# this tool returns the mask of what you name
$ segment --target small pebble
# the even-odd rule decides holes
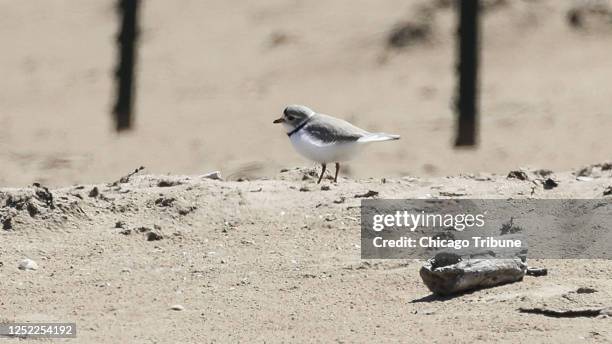
[[[94,198],[99,196],[100,194],[98,187],[94,187],[89,193],[89,197],[93,197]]]
[[[551,178],[549,178],[545,180],[543,184],[544,189],[549,190],[554,188],[558,186],[558,183],[554,180]]]
[[[357,194],[353,197],[358,198],[368,198],[376,196],[380,193],[379,192],[371,190],[368,191],[368,192],[361,194]]]
[[[156,241],[164,239],[162,238],[164,237],[160,234],[156,232],[150,231],[152,232],[147,232],[145,235],[147,241]]]
[[[30,259],[23,259],[19,264],[18,268],[21,270],[37,270],[38,268],[38,266],[36,262]]]
[[[204,178],[206,178],[216,180],[222,180],[221,173],[220,171],[214,171],[209,173],[208,173],[202,176]]]
[[[517,170],[513,171],[512,171],[507,175],[507,179],[518,179],[524,181],[529,179],[528,175],[523,171]]]
[[[576,290],[576,293],[581,294],[589,294],[597,292],[597,290],[593,288],[585,287],[581,287]]]
[[[545,268],[529,268],[526,270],[526,274],[532,276],[538,277],[543,276],[547,276],[548,274],[548,270]]]
[[[178,311],[182,311],[184,310],[184,306],[177,304],[176,305],[172,305],[170,308],[171,310]]]

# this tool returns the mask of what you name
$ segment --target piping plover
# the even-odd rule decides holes
[[[317,183],[320,183],[325,172],[327,163],[335,162],[336,168],[334,182],[337,182],[338,173],[340,168],[340,163],[352,159],[362,146],[367,143],[382,141],[397,140],[401,136],[382,133],[371,133],[355,126],[343,120],[315,112],[311,109],[302,105],[291,105],[286,107],[281,118],[276,119],[272,123],[282,123],[293,146],[303,156],[322,165],[322,171]]]

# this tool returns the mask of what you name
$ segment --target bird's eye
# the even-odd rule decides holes
[[[292,116],[287,116],[287,118],[289,121],[293,121],[295,118]]]

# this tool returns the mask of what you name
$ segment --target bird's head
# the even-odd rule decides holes
[[[273,121],[274,124],[281,123],[289,133],[316,113],[311,109],[302,105],[290,105],[285,108],[283,112],[283,116]]]

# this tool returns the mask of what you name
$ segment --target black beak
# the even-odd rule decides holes
[[[278,124],[276,123],[281,123],[285,122],[285,120],[282,116],[281,118],[279,118],[273,121],[273,123]]]

